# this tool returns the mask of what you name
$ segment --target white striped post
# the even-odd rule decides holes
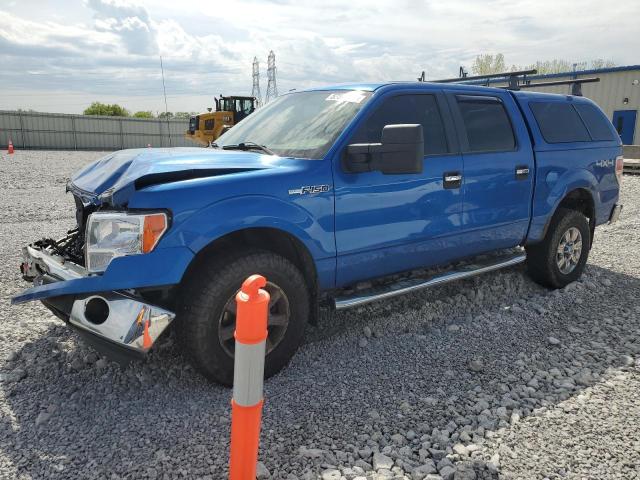
[[[236,296],[237,308],[235,338],[234,381],[233,388],[231,438],[229,480],[255,480],[263,400],[263,382],[267,328],[268,306],[270,298],[269,293],[262,288],[266,286],[266,279],[259,275],[252,275],[244,281],[241,290]]]

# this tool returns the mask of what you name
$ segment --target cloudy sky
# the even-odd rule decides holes
[[[579,62],[597,58],[611,59],[620,65],[640,63],[640,1],[490,0],[191,0],[182,2],[153,0],[0,0],[0,109],[30,108],[42,111],[77,113],[94,100],[119,103],[130,110],[164,111],[159,56],[163,57],[169,111],[201,111],[212,104],[214,94],[251,94],[251,65],[254,55],[260,60],[262,94],[266,92],[266,61],[269,50],[275,51],[279,92],[320,84],[362,81],[413,79],[424,69],[429,79],[457,76],[459,65],[470,66],[476,54],[503,52],[508,64],[526,64],[555,57]]]

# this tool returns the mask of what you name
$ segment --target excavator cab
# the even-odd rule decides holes
[[[240,96],[221,96],[215,99],[216,110],[190,117],[189,128],[185,133],[185,137],[198,143],[204,146],[208,146],[229,129],[254,111],[256,107],[256,101],[255,97]]]

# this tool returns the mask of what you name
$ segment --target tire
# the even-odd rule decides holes
[[[554,289],[563,287],[579,278],[584,271],[591,245],[591,231],[587,218],[579,211],[564,208],[560,208],[554,216],[544,239],[541,243],[527,247],[527,266],[529,274],[533,280],[540,284]],[[576,259],[576,251],[574,247],[581,241],[579,256]],[[564,246],[562,255],[564,259],[560,258],[559,250],[562,241]]]
[[[274,305],[270,307],[270,323],[288,313],[288,324],[284,327],[270,324],[265,363],[265,378],[270,377],[282,369],[291,359],[302,342],[310,310],[310,297],[305,278],[295,265],[285,258],[267,251],[255,250],[231,256],[212,256],[191,272],[181,288],[181,300],[178,309],[177,334],[182,350],[192,365],[208,379],[224,385],[232,385],[234,364],[233,351],[234,338],[229,336],[229,328],[235,329],[235,319],[232,312],[236,294],[244,280],[252,274],[258,273],[266,277]]]

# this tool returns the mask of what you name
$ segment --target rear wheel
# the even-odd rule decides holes
[[[268,337],[266,343],[265,376],[269,377],[281,370],[292,357],[302,341],[309,312],[310,298],[304,277],[295,265],[282,256],[266,251],[255,251],[245,254],[232,256],[231,258],[213,257],[191,273],[182,288],[182,296],[177,327],[183,351],[197,370],[209,379],[227,385],[233,384],[233,374],[235,343],[236,307],[235,297],[243,281],[253,273],[264,275],[268,282],[265,288],[270,294],[268,325]]]
[[[530,276],[538,283],[553,288],[561,288],[578,279],[583,273],[587,260],[591,244],[591,232],[587,218],[580,212],[570,209],[560,208],[554,216],[546,236],[541,243],[527,247],[527,265]]]

